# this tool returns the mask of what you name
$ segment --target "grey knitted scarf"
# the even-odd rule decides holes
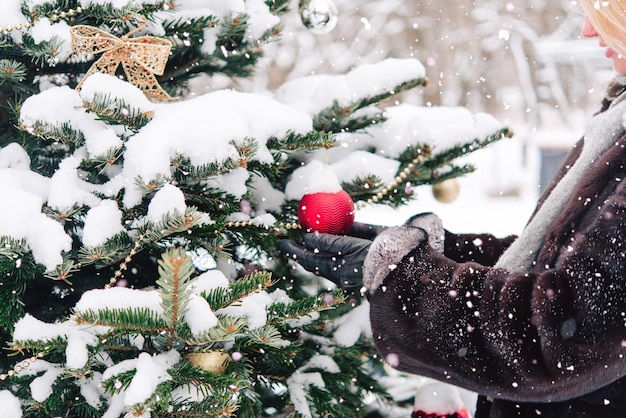
[[[587,126],[585,132],[582,151],[579,157],[567,173],[559,182],[518,238],[505,252],[494,266],[516,272],[523,272],[528,271],[532,268],[539,250],[543,244],[546,232],[559,213],[563,210],[580,180],[599,157],[614,144],[625,133],[624,120],[624,115],[626,108],[625,92],[612,102],[608,110],[593,117]],[[617,82],[626,82],[626,77],[618,77]]]

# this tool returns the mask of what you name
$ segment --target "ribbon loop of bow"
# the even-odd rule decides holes
[[[165,101],[173,99],[159,84],[155,76],[163,74],[172,45],[170,41],[150,36],[144,36],[133,38],[126,36],[119,38],[94,27],[83,25],[77,25],[71,28],[72,50],[79,55],[104,54],[91,66],[83,79],[75,89],[80,90],[83,81],[95,72],[99,72],[113,75],[121,63],[129,82],[141,89],[152,100],[160,100]]]

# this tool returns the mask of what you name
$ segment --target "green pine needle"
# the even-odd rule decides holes
[[[159,278],[156,283],[162,300],[161,305],[164,311],[163,316],[170,329],[175,329],[182,320],[185,313],[185,309],[191,294],[190,281],[194,271],[194,267],[191,258],[187,256],[184,249],[178,248],[168,250],[164,253],[159,261]]]
[[[96,114],[99,119],[111,125],[120,125],[129,129],[134,133],[149,123],[153,115],[152,111],[145,112],[128,104],[123,98],[112,97],[111,94],[95,93],[91,102],[83,102],[86,109]]]
[[[114,328],[119,332],[121,331],[129,334],[156,335],[164,331],[171,330],[167,322],[152,310],[145,308],[136,308],[116,309],[103,308],[96,310],[88,310],[74,313],[74,320],[79,324],[87,324],[95,326],[102,326]]]
[[[271,286],[273,282],[270,272],[265,271],[261,271],[239,279],[231,283],[228,289],[224,288],[215,288],[208,292],[202,292],[202,296],[206,299],[213,311],[223,308],[232,304],[244,297]]]

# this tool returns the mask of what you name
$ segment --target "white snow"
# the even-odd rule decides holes
[[[267,321],[267,309],[273,301],[266,291],[260,291],[242,298],[240,305],[231,305],[219,310],[215,313],[230,316],[245,316],[247,319],[247,327],[252,330],[264,326]]]
[[[99,199],[88,191],[86,183],[79,178],[78,171],[79,160],[73,156],[69,156],[60,162],[58,170],[53,175],[50,182],[50,189],[48,199],[48,205],[62,213],[67,211],[76,205],[87,205],[92,206],[99,203]]]
[[[187,101],[157,105],[152,121],[126,142],[125,163],[122,175],[131,180],[140,177],[146,183],[160,176],[167,178],[170,176],[170,161],[177,154],[189,158],[192,164],[197,165],[212,163],[219,163],[227,159],[239,160],[239,155],[234,145],[249,137],[257,138],[259,145],[259,149],[252,159],[264,162],[273,161],[270,153],[265,144],[270,137],[283,137],[290,129],[296,133],[306,133],[311,129],[312,123],[310,117],[305,114],[259,94],[223,90],[210,93]],[[236,188],[235,183],[241,184],[247,177],[234,171],[228,175],[223,175],[216,184],[228,188],[224,189],[236,196],[242,195],[242,187]],[[141,200],[141,192],[132,185],[127,185],[124,203],[128,208],[136,205]]]
[[[124,405],[130,406],[144,402],[153,394],[159,384],[168,381],[172,379],[167,370],[177,363],[180,359],[180,355],[175,349],[170,351],[152,356],[147,353],[140,353],[137,359],[125,360],[105,370],[102,376],[102,381],[106,381],[113,378],[121,373],[135,369],[136,372],[128,387],[122,391]]]
[[[85,366],[88,360],[88,346],[95,346],[98,342],[96,335],[101,329],[97,327],[86,327],[78,325],[71,321],[52,323],[46,323],[28,314],[16,322],[13,337],[16,341],[40,340],[44,341],[49,340],[53,340],[60,337],[67,339],[66,354],[66,367],[70,369],[79,369]]]
[[[285,195],[290,199],[300,199],[304,194],[325,193],[336,193],[342,190],[339,181],[337,177],[329,167],[323,163],[317,160],[313,160],[308,164],[297,169],[293,173],[290,180],[286,186],[285,191]]]
[[[310,386],[315,386],[324,389],[325,383],[320,372],[315,371],[311,373],[307,370],[318,369],[331,373],[339,373],[341,370],[332,358],[326,355],[316,355],[303,365],[287,379],[287,385],[289,388],[289,395],[296,411],[304,417],[313,417],[307,399],[306,394]]]
[[[78,93],[74,90],[67,86],[57,87],[46,90],[36,95],[31,96],[25,100],[22,106],[20,114],[20,121],[26,128],[30,128],[37,121],[52,124],[68,123],[73,126],[83,113],[82,108],[82,101]]]
[[[108,96],[122,100],[131,107],[138,109],[144,113],[148,112],[154,108],[154,104],[147,98],[141,89],[118,78],[112,75],[101,73],[95,73],[85,79],[79,94],[81,98],[86,102],[92,102],[97,94],[105,97]]]
[[[280,18],[270,12],[268,5],[262,0],[246,0],[246,11],[250,16],[250,23],[248,29],[248,36],[254,39],[260,38],[266,31],[270,30],[275,26],[281,23]]]
[[[20,400],[16,397],[8,390],[2,390],[0,393],[0,405],[2,405],[2,413],[4,418],[22,418],[22,410]]]
[[[47,182],[37,175],[23,170],[0,170],[0,176],[3,180],[0,184],[0,194],[4,197],[0,202],[0,218],[11,221],[0,223],[0,236],[8,236],[18,239],[25,239],[36,261],[45,266],[48,271],[53,270],[57,265],[62,263],[62,252],[71,250],[71,239],[65,232],[61,224],[49,218],[41,212],[43,201],[39,194],[45,194],[44,188]],[[30,191],[35,190],[38,194]]]
[[[335,161],[330,166],[341,182],[349,182],[358,177],[364,178],[368,175],[375,175],[379,177],[383,183],[388,184],[394,181],[395,177],[400,165],[398,161],[390,158],[386,158],[380,155],[362,150],[355,150],[344,157]]]
[[[219,288],[228,288],[229,284],[229,281],[222,271],[216,269],[212,270],[209,270],[203,273],[192,280],[190,285],[193,290],[198,294],[207,293],[214,289]]]
[[[125,230],[122,224],[122,213],[119,209],[116,202],[112,200],[103,200],[99,205],[92,208],[88,211],[85,220],[82,239],[83,244],[88,247],[95,247],[104,244],[106,240]]]
[[[296,370],[287,380],[287,385],[289,389],[289,395],[295,410],[305,418],[312,418],[313,416],[307,400],[307,392],[310,386],[315,386],[319,388],[324,388],[325,384],[321,374],[318,372],[302,373]]]
[[[96,311],[102,309],[139,309],[144,308],[154,312],[156,315],[163,315],[163,309],[161,305],[161,298],[159,292],[155,290],[141,290],[122,287],[114,287],[107,289],[95,289],[84,292],[74,308],[76,312]]]
[[[81,395],[85,398],[86,402],[91,406],[95,408],[99,408],[102,404],[102,398],[105,396],[100,383],[101,379],[101,373],[94,371],[92,376],[86,376],[78,379],[76,383],[80,388]]]
[[[338,318],[335,322],[336,329],[333,333],[334,340],[340,345],[346,347],[353,346],[361,336],[372,336],[370,321],[369,320],[369,303],[364,300],[359,306],[355,307],[346,314]]]
[[[205,299],[197,294],[193,294],[189,299],[184,315],[184,320],[189,326],[193,335],[198,335],[203,333],[218,325],[218,319]]]
[[[154,223],[160,223],[167,214],[171,214],[184,215],[187,207],[185,203],[185,198],[183,192],[177,187],[171,184],[165,184],[162,188],[155,193],[148,206],[148,210],[147,219]]]
[[[242,167],[238,167],[224,174],[219,175],[207,180],[206,183],[208,186],[218,188],[227,192],[231,195],[237,198],[241,198],[246,193],[247,189],[246,182],[250,176],[250,172]]]
[[[46,18],[41,18],[34,24],[30,30],[30,34],[35,42],[35,45],[45,41],[50,41],[55,38],[60,41],[61,41],[58,49],[57,47],[57,54],[54,58],[59,61],[64,61],[72,54],[70,28],[68,24],[63,20],[53,23]]]
[[[401,83],[408,80],[425,77],[425,70],[421,62],[415,59],[402,59],[388,58],[375,64],[368,64],[362,65],[345,74],[335,75],[312,75],[299,78],[286,82],[278,88],[275,94],[275,99],[313,115],[332,104],[336,99],[340,105],[347,105],[359,98],[372,96],[394,88]]]
[[[29,386],[32,398],[38,402],[44,402],[53,392],[52,386],[58,377],[62,375],[64,371],[62,367],[51,365],[49,362],[50,367],[40,376],[32,380]]]
[[[136,373],[131,382],[125,391],[124,403],[128,406],[144,402],[152,395],[160,383],[168,381],[173,378],[166,371],[180,360],[180,355],[176,350],[172,350],[165,353],[151,356],[147,353],[141,353],[138,358],[136,364]]]
[[[464,402],[459,393],[455,388],[443,383],[435,382],[430,382],[420,387],[415,396],[415,405],[419,405],[420,410],[428,413],[447,414],[451,414],[459,410],[464,406]]]
[[[274,211],[278,211],[285,200],[285,195],[282,191],[275,189],[267,178],[256,175],[252,175],[252,180],[251,187],[258,192],[254,194],[252,202],[257,211],[257,212]]]
[[[17,169],[26,170],[30,170],[30,158],[28,154],[19,144],[15,143],[11,143],[4,147],[5,148],[0,148],[0,169],[10,168]]]

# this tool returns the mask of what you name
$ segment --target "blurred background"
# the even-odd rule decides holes
[[[310,74],[341,74],[360,64],[377,62],[387,57],[419,59],[426,68],[429,84],[423,91],[406,94],[399,101],[428,106],[463,106],[475,112],[488,112],[513,129],[515,137],[469,156],[478,167],[478,171],[460,180],[461,188],[457,199],[442,206],[425,192],[418,196],[417,208],[408,208],[407,213],[423,210],[435,210],[458,230],[488,229],[496,233],[518,233],[525,223],[539,194],[551,177],[567,150],[582,134],[585,123],[598,108],[604,87],[614,74],[596,39],[580,38],[583,17],[574,11],[569,0],[332,0],[337,7],[337,24],[330,33],[318,34],[303,25],[298,8],[298,1],[294,0],[291,12],[284,17],[284,33],[268,48],[253,80],[241,80],[236,88],[257,92],[274,90],[286,80]],[[211,80],[200,81],[199,89],[225,88],[231,80]],[[476,215],[472,209],[477,205],[488,220],[483,223],[468,225],[467,217]],[[388,222],[396,222],[406,214],[401,213]],[[494,218],[501,218],[503,223],[494,224]]]

